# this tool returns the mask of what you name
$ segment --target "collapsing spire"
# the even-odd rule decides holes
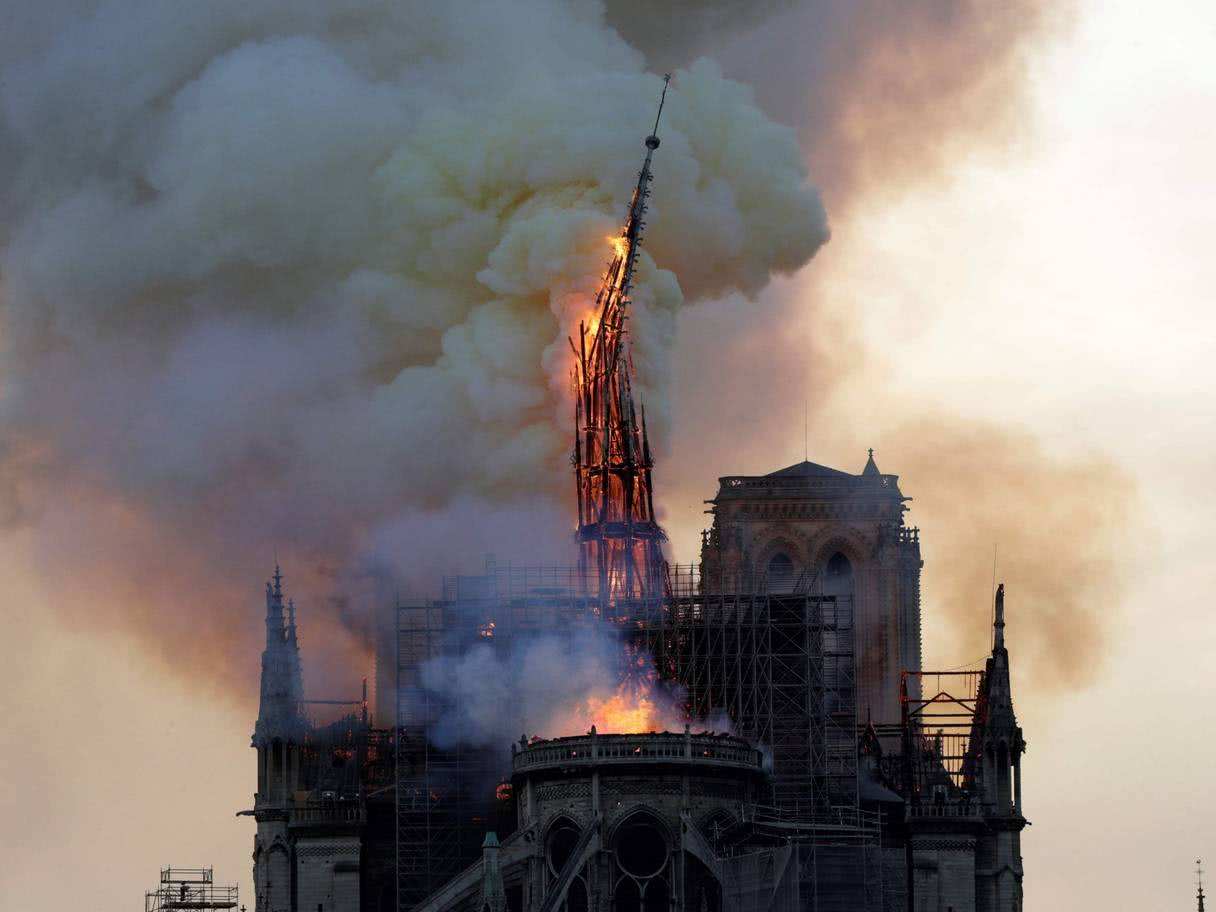
[[[602,605],[662,595],[666,567],[660,546],[666,537],[654,518],[651,456],[643,408],[639,417],[632,395],[633,366],[626,339],[629,300],[637,254],[642,238],[653,154],[660,144],[657,132],[669,80],[666,76],[653,131],[644,139],[647,151],[620,236],[613,241],[614,253],[598,290],[590,328],[581,321],[577,346],[571,339],[577,361],[574,371],[576,433],[573,457],[578,503],[578,532],[582,576],[587,585],[594,579]]]

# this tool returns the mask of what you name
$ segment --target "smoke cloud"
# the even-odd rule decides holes
[[[861,341],[855,315],[814,275],[762,294],[771,276],[800,269],[828,235],[807,162],[837,218],[934,175],[956,144],[1007,140],[1021,119],[1025,53],[1068,19],[1066,9],[1032,0],[1001,6],[956,0],[910,5],[889,0],[641,3],[391,4],[362,0],[208,4],[206,8],[66,0],[6,8],[0,87],[0,397],[0,516],[29,566],[58,584],[72,622],[130,628],[185,670],[212,674],[216,650],[255,673],[257,586],[277,552],[298,600],[312,687],[323,670],[364,664],[373,606],[399,595],[428,595],[440,574],[476,566],[487,551],[506,561],[562,560],[570,541],[566,335],[586,307],[634,177],[660,83],[650,70],[679,69],[668,104],[633,324],[639,380],[661,456],[657,492],[669,517],[710,493],[719,472],[776,468],[791,416],[768,408],[775,388],[811,389],[815,435],[839,449],[862,433],[893,435],[892,458],[927,512],[948,476],[890,429],[910,409],[934,421],[944,408],[931,401],[841,415],[829,403],[882,363]],[[1065,564],[1079,567],[1111,541],[1113,518],[1099,512],[1054,543]],[[976,586],[936,564],[926,570],[944,605],[962,605]],[[989,463],[1002,434],[953,415],[947,423]],[[1027,439],[1016,477],[1069,477]],[[1073,516],[1089,516],[1089,489],[1044,483]],[[1112,479],[1118,472],[1098,459],[1072,468]],[[1008,514],[996,494],[984,532]]]
[[[657,682],[657,675],[648,657],[629,654],[609,628],[592,626],[566,635],[549,634],[515,638],[507,650],[498,650],[483,642],[456,656],[433,658],[421,670],[422,686],[441,704],[436,723],[428,729],[433,742],[442,748],[460,744],[491,747],[505,745],[524,735],[548,738],[585,734],[593,724],[603,733],[646,730],[682,730],[685,719],[679,705],[680,695]]]
[[[26,35],[7,38],[0,107],[0,279],[4,348],[2,515],[36,530],[29,547],[50,573],[71,554],[71,586],[105,592],[80,620],[136,625],[166,650],[191,655],[169,614],[249,658],[257,587],[277,551],[300,598],[306,646],[342,638],[305,606],[335,591],[352,637],[366,632],[352,590],[427,587],[513,518],[515,534],[493,550],[558,555],[567,542],[569,403],[567,334],[585,312],[624,212],[661,85],[591,3],[523,3],[234,2],[177,10],[149,1],[66,5],[6,18]],[[824,213],[791,131],[765,118],[746,89],[703,60],[678,73],[669,99],[632,324],[639,383],[656,441],[667,439],[669,363],[676,313],[682,304],[735,289],[752,296],[776,273],[800,268],[827,237]],[[134,609],[128,599],[170,607]]]
[[[991,646],[991,615],[980,607],[991,604],[994,563],[997,580],[1005,580],[1009,639],[1028,690],[1053,692],[1086,684],[1100,672],[1120,614],[1119,596],[1129,582],[1127,560],[1139,509],[1134,484],[1127,473],[1102,456],[1052,456],[1032,434],[1017,428],[929,413],[893,426],[877,442],[909,481],[908,486],[915,499],[911,516],[922,529],[927,630],[931,631],[933,658],[947,667],[985,655]]]
[[[952,150],[1028,139],[1025,114],[1027,56],[1043,39],[1072,25],[1075,4],[1030,0],[994,4],[975,0],[928,0],[912,4],[891,0],[767,0],[751,3],[728,0],[684,0],[659,5],[638,0],[612,0],[608,20],[657,68],[675,66],[702,54],[720,61],[728,74],[756,87],[759,104],[780,122],[793,124],[835,219],[863,195],[898,193],[902,186],[931,179],[942,170]]]
[[[687,536],[704,524],[700,503],[724,472],[768,472],[803,457],[803,407],[809,405],[810,458],[859,472],[868,446],[877,448],[883,471],[897,472],[913,501],[909,520],[924,527],[926,659],[952,666],[988,650],[993,546],[1009,592],[1010,636],[1026,691],[1050,692],[1090,684],[1101,672],[1129,581],[1120,555],[1133,535],[1142,547],[1149,539],[1134,481],[1107,453],[1063,454],[1026,429],[961,411],[945,397],[912,396],[895,384],[888,364],[897,345],[913,344],[918,327],[943,318],[944,307],[908,300],[906,318],[887,330],[881,350],[866,339],[865,314],[872,304],[858,288],[884,290],[865,271],[876,267],[866,227],[904,194],[950,178],[947,164],[961,156],[1023,154],[1034,144],[1034,120],[1028,116],[1028,62],[1033,51],[1071,26],[1073,5],[1032,1],[995,5],[961,0],[908,4],[879,0],[763,4],[761,17],[727,2],[701,5],[697,24],[728,20],[730,28],[669,29],[685,38],[667,42],[663,10],[622,0],[612,21],[656,64],[708,52],[730,75],[757,86],[757,102],[775,118],[794,125],[833,219],[835,241],[817,262],[792,282],[778,282],[754,305],[733,296],[681,315],[675,366],[678,415],[671,463],[681,468],[675,478],[659,477],[670,514]],[[926,238],[925,269],[952,268],[967,256],[966,250],[938,249]],[[702,452],[730,453],[731,465],[696,466]],[[715,370],[705,370],[705,352],[713,349]]]

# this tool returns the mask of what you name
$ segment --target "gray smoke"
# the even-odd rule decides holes
[[[60,576],[91,598],[79,621],[130,628],[187,659],[203,634],[250,666],[257,585],[277,550],[303,606],[374,574],[379,588],[427,586],[485,539],[516,517],[515,535],[494,550],[556,554],[568,539],[568,333],[586,309],[635,176],[661,84],[591,2],[449,3],[305,0],[167,5],[156,0],[6,5],[0,96],[0,308],[4,349],[0,515],[25,528],[37,570]],[[674,76],[632,320],[639,384],[656,442],[667,439],[667,391],[676,312],[684,302],[738,291],[754,295],[774,274],[801,267],[827,237],[823,209],[805,171],[793,132],[765,118],[747,90],[702,60]],[[346,655],[315,611],[304,645]],[[368,623],[348,614],[344,621],[361,639]]]
[[[436,657],[422,667],[421,684],[440,708],[429,731],[432,741],[442,748],[457,745],[502,746],[522,736],[561,737],[586,733],[593,724],[603,733],[645,729],[681,731],[685,722],[680,691],[658,682],[650,657],[630,653],[610,629],[596,626],[565,634],[540,634],[515,638],[508,649],[495,649],[490,642],[479,643],[457,655]],[[625,729],[619,726],[620,719],[629,721]]]

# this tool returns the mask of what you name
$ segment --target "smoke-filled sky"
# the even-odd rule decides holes
[[[260,586],[277,553],[299,605],[311,689],[353,690],[366,660],[367,606],[393,590],[426,591],[441,572],[476,565],[485,551],[525,560],[558,550],[569,523],[565,333],[581,311],[627,197],[664,70],[676,71],[664,125],[634,330],[642,388],[662,450],[655,481],[677,559],[690,559],[718,474],[768,471],[803,458],[805,408],[811,459],[857,472],[869,447],[914,499],[909,519],[924,529],[927,663],[956,666],[983,653],[993,561],[1007,586],[1017,702],[1026,730],[1026,896],[1033,909],[1189,903],[1192,860],[1211,849],[1212,686],[1200,677],[1216,640],[1202,597],[1214,589],[1203,484],[1213,467],[1211,192],[1216,14],[1181,0],[1162,5],[932,2],[599,3],[214,3],[194,8],[133,1],[4,5],[0,50],[0,481],[6,628],[0,674],[7,720],[0,738],[0,908],[61,909],[87,895],[101,909],[137,901],[162,864],[216,864],[218,876],[249,884],[251,772]]]

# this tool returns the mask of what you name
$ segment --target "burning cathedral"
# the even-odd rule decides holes
[[[573,339],[576,422],[572,457],[577,494],[577,566],[553,568],[486,566],[484,574],[446,579],[441,599],[396,605],[377,655],[378,721],[369,712],[366,691],[321,725],[304,695],[295,614],[277,567],[267,590],[260,710],[252,738],[257,754],[254,867],[257,912],[718,912],[1021,910],[1022,891],[1020,763],[1025,746],[1011,698],[1002,586],[996,591],[991,652],[981,669],[940,671],[921,669],[920,534],[905,523],[906,501],[897,476],[880,471],[872,451],[858,474],[805,461],[761,476],[723,476],[713,499],[698,566],[668,565],[653,504],[652,461],[644,411],[635,406],[628,335],[630,291],[659,137],[657,117],[626,218],[590,315]],[[488,746],[435,728],[454,700],[427,687],[426,663],[475,648],[503,653],[535,634],[573,638],[591,629],[617,643],[622,682],[641,673],[678,696],[681,721],[662,731],[619,720],[555,738],[550,731]]]

